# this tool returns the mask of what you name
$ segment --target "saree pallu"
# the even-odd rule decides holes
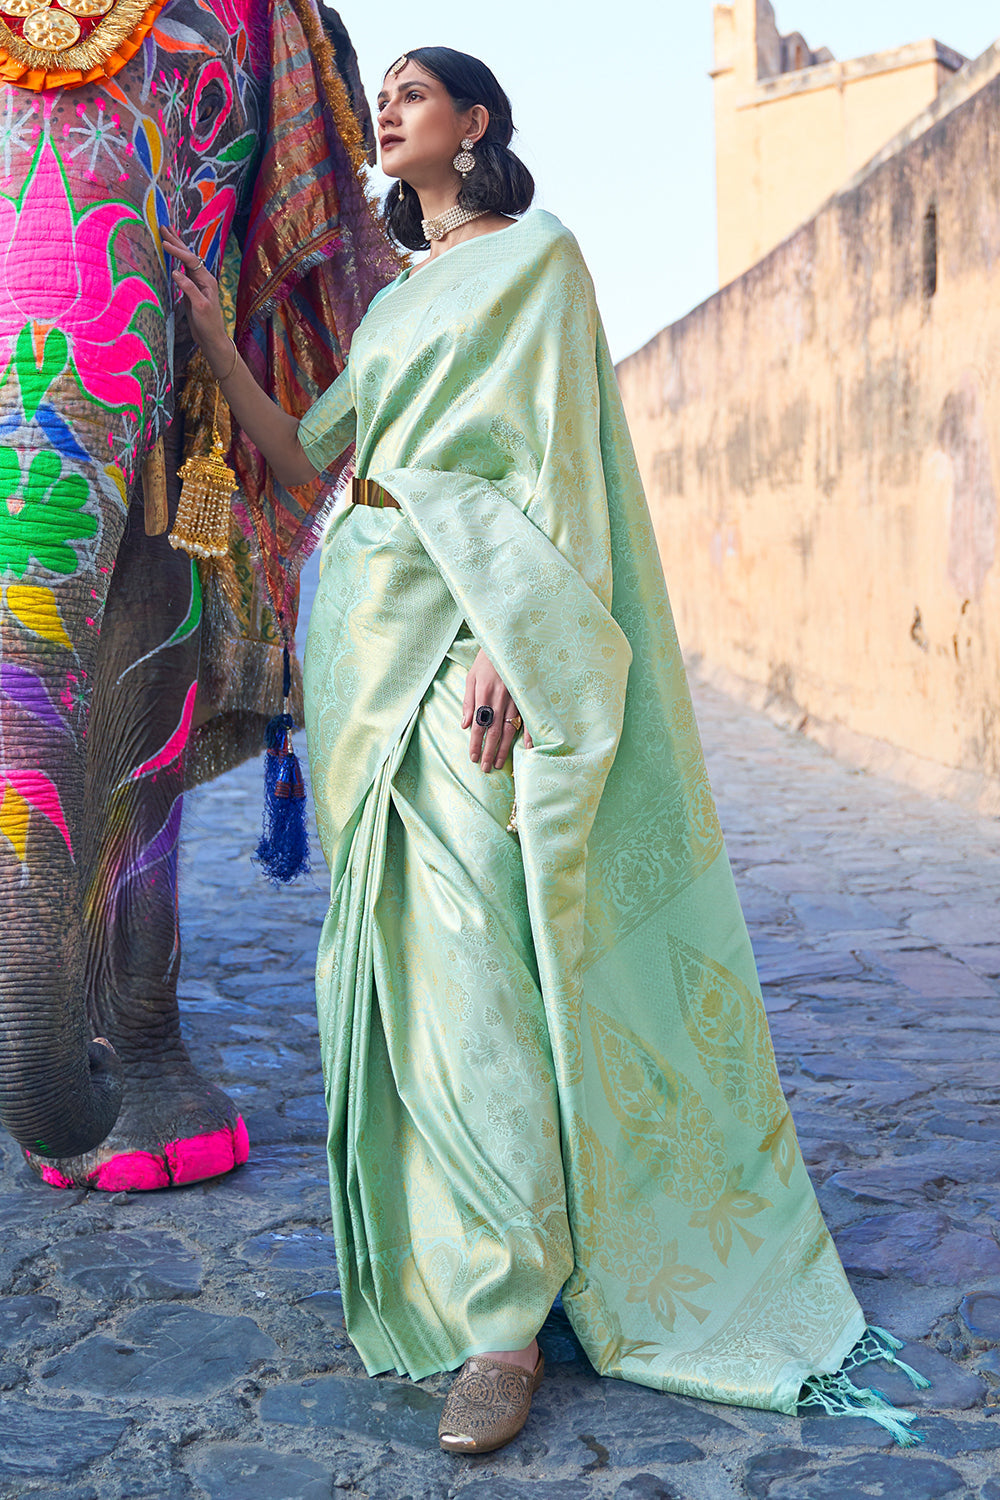
[[[319,468],[356,437],[358,471],[387,488],[400,511],[347,510],[329,533],[305,657],[307,731],[320,834],[331,870],[331,906],[320,944],[317,993],[329,1110],[333,1217],[348,1330],[371,1373],[392,1367],[416,1377],[459,1364],[469,1352],[527,1344],[562,1281],[564,1309],[597,1370],[686,1395],[793,1412],[808,1378],[837,1371],[865,1328],[813,1195],[778,1079],[752,954],[714,809],[648,514],[589,280],[574,238],[550,215],[535,211],[507,230],[465,242],[379,294],[354,337],[349,368],[303,419],[299,440]],[[457,727],[465,671],[481,645],[514,697],[534,744],[515,748],[512,775],[468,767],[468,736]],[[505,829],[516,786],[519,844]]]

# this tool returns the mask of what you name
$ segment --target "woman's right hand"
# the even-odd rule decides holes
[[[172,271],[172,281],[184,295],[185,313],[194,338],[205,354],[214,372],[225,368],[231,357],[231,344],[225,325],[217,281],[205,267],[201,258],[188,248],[172,228],[163,228],[161,238],[165,251],[178,263]]]
[[[217,282],[194,252],[188,249],[175,231],[169,228],[160,231],[164,248],[177,263],[171,278],[183,294],[185,311],[192,334],[203,351],[214,376],[224,390],[225,399],[238,426],[265,458],[275,478],[283,485],[293,487],[308,483],[318,476],[298,440],[299,420],[281,409],[261,387],[239,355],[225,325]]]

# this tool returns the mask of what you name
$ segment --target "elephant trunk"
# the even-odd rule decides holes
[[[28,716],[9,695],[27,696],[26,685],[36,689],[37,705],[58,703],[56,676],[30,672],[24,656],[15,662],[8,651],[2,667],[6,692],[0,704],[0,722],[5,730],[0,817],[0,909],[4,914],[4,954],[0,977],[0,1120],[22,1147],[42,1157],[74,1157],[94,1148],[113,1128],[122,1100],[121,1066],[110,1045],[92,1042],[94,1031],[85,1007],[85,966],[79,860],[82,842],[83,740],[75,742],[69,717],[60,731],[32,738],[26,731]]]
[[[52,1060],[31,1046],[33,1039],[26,1029],[23,1049],[17,1044],[23,1038],[11,1037],[0,1070],[0,1120],[19,1145],[37,1156],[57,1158],[77,1157],[93,1149],[112,1131],[120,1109],[123,1090],[121,1063],[110,1045],[102,1040],[92,1041],[84,1052],[69,1048],[61,1066],[53,1066]]]
[[[4,585],[0,629],[0,907],[5,932],[0,970],[0,1120],[22,1147],[41,1157],[74,1158],[94,1149],[112,1130],[122,1102],[121,1066],[111,1046],[92,1043],[96,1029],[87,1017],[83,893],[88,860],[85,782],[89,698],[110,576],[126,517],[122,487],[108,462],[98,457],[109,436],[62,381],[48,393],[44,418],[61,446],[39,448],[36,432],[25,423],[9,434],[0,450],[5,466],[0,477],[0,560]]]

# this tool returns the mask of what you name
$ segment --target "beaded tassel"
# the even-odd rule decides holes
[[[195,454],[188,458],[178,472],[183,482],[174,526],[168,539],[174,548],[183,548],[191,555],[202,558],[226,556],[229,550],[231,501],[237,486],[235,475],[225,462],[225,452],[218,428],[218,408],[219,392],[217,386],[212,421],[212,446],[209,454]]]

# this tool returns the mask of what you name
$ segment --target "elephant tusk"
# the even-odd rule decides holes
[[[169,525],[164,441],[161,434],[157,439],[143,463],[142,471],[145,529],[147,535],[154,536],[163,534]]]

